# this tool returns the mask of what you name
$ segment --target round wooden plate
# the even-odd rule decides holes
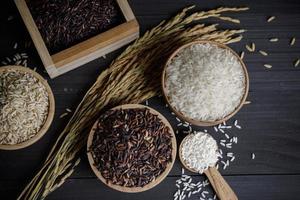
[[[37,134],[28,140],[21,143],[16,144],[12,145],[8,145],[0,144],[0,149],[7,150],[15,150],[24,148],[29,146],[36,142],[46,133],[50,126],[53,120],[55,109],[55,103],[54,96],[50,87],[45,79],[40,75],[36,72],[26,67],[20,66],[3,66],[5,67],[0,67],[0,73],[7,70],[15,70],[32,74],[32,75],[40,81],[45,87],[48,94],[49,102],[48,115],[46,119],[46,120]]]
[[[237,113],[242,107],[246,100],[248,94],[249,88],[249,78],[247,70],[245,65],[243,61],[235,51],[234,51],[229,47],[223,44],[211,41],[206,41],[202,40],[204,41],[196,41],[188,43],[180,47],[173,52],[168,58],[163,70],[161,82],[162,82],[162,87],[163,95],[167,103],[173,112],[181,119],[194,125],[201,126],[213,126],[221,123],[228,120],[229,119]],[[166,69],[170,62],[178,53],[178,52],[187,47],[196,44],[205,44],[207,43],[212,44],[224,49],[228,50],[234,54],[241,64],[244,72],[245,80],[245,91],[242,98],[240,103],[233,112],[224,117],[224,118],[213,121],[203,121],[197,120],[187,117],[182,113],[174,108],[171,104],[169,98],[166,93],[165,81],[166,77]]]
[[[111,188],[122,192],[133,193],[143,192],[152,188],[159,184],[169,173],[172,168],[176,158],[177,148],[176,138],[173,130],[172,127],[166,118],[161,114],[157,111],[147,106],[142,105],[138,104],[125,104],[127,105],[122,105],[112,108],[113,109],[127,109],[144,108],[148,108],[152,114],[153,114],[157,115],[160,120],[168,127],[172,136],[171,143],[172,141],[172,160],[167,166],[164,172],[158,176],[155,180],[142,187],[126,187],[118,185],[112,183],[107,181],[101,174],[98,169],[94,166],[94,161],[92,155],[92,154],[89,150],[90,147],[92,143],[93,137],[94,134],[98,123],[98,120],[95,122],[89,134],[87,144],[87,154],[90,166],[97,177],[106,185]]]

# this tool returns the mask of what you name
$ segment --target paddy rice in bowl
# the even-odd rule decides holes
[[[0,68],[0,115],[0,149],[9,150],[14,150],[24,148],[36,142],[45,134],[53,119],[55,106],[53,94],[50,87],[47,83],[47,81],[34,71],[28,68],[20,66],[5,66]]]
[[[186,45],[179,49],[168,62],[165,68],[164,81],[164,92],[169,104],[177,111],[187,118],[197,121],[201,121],[212,122],[224,119],[235,111],[239,107],[247,92],[247,84],[246,70],[238,56],[230,49],[212,42],[195,42]]]

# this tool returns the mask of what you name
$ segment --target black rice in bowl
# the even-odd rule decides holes
[[[124,22],[125,20],[115,0],[28,0],[28,5],[38,29],[42,36],[51,54],[54,54],[67,48],[79,43],[114,27]]]
[[[89,149],[93,158],[95,167],[96,167],[107,182],[117,185],[127,187],[142,187],[153,181],[166,170],[167,166],[172,160],[172,135],[169,127],[165,125],[157,115],[152,114],[148,108],[134,108],[130,109],[120,109],[110,110],[103,114],[98,120],[98,124],[94,133],[92,143]]]

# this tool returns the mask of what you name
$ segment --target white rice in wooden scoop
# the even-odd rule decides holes
[[[171,104],[176,110],[181,112],[185,116],[194,120],[209,121],[215,121],[221,119],[230,114],[238,107],[245,92],[245,76],[242,65],[234,54],[230,50],[221,48],[212,44],[207,43],[203,44],[195,44],[181,50],[170,62],[166,68],[166,78],[165,82],[166,90],[166,94]]]
[[[189,135],[183,142],[181,146],[181,157],[186,165],[192,169],[196,170],[197,172],[201,173],[210,167],[214,167],[216,164],[220,155],[218,151],[218,147],[216,142],[211,136],[206,133],[201,132],[197,132],[197,133]]]

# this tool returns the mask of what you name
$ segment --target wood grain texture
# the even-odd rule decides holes
[[[238,198],[233,190],[226,181],[215,167],[209,167],[208,169],[204,171],[205,174],[208,178],[210,183],[216,194],[220,200],[238,200]]]
[[[245,106],[227,123],[232,123],[237,118],[243,130],[230,130],[230,135],[237,136],[240,142],[230,150],[235,153],[236,159],[225,171],[220,168],[220,171],[241,200],[275,200],[296,199],[300,194],[299,190],[300,186],[300,67],[296,68],[291,63],[300,56],[300,2],[296,0],[267,0],[263,1],[255,0],[250,1],[242,0],[217,0],[213,1],[205,0],[176,0],[176,4],[173,0],[129,0],[130,5],[141,27],[141,34],[161,21],[172,16],[184,7],[193,4],[197,5],[196,10],[200,10],[224,6],[249,6],[251,10],[241,13],[228,13],[228,16],[236,17],[241,20],[241,24],[220,23],[220,28],[243,28],[248,31],[243,34],[244,38],[240,43],[228,45],[237,52],[245,51],[244,61],[248,68],[250,83],[249,95],[247,99],[251,101],[250,105]],[[27,52],[29,56],[28,62],[30,66],[38,68],[38,72],[47,78],[56,99],[56,112],[53,124],[43,138],[30,147],[19,151],[0,151],[0,199],[10,200],[15,198],[22,188],[40,167],[56,138],[67,122],[70,115],[60,120],[59,116],[68,108],[74,109],[86,92],[96,79],[99,73],[108,66],[110,62],[120,54],[124,48],[107,55],[106,59],[101,58],[93,61],[54,80],[49,80],[47,74],[43,72],[43,66],[37,53],[33,47],[24,48],[24,40],[29,41],[30,37],[18,13],[13,1],[0,1],[0,36],[0,61],[17,52]],[[156,199],[171,200],[176,189],[175,181],[181,173],[182,164],[177,159],[168,177],[158,186],[144,193],[127,195],[111,190],[96,179],[88,164],[87,158],[82,154],[83,160],[72,176],[63,187],[52,194],[48,199],[121,199]],[[150,106],[161,112],[177,130],[177,123],[161,97],[149,100]],[[245,45],[254,41],[257,49],[262,49],[270,54],[266,58],[258,53],[248,53],[245,49]],[[206,128],[217,141],[225,136],[214,132],[212,128]],[[297,38],[296,44],[291,48],[288,43],[293,36]],[[277,17],[272,23],[266,23],[266,18],[273,15]],[[271,37],[278,37],[279,41],[273,44],[267,40]],[[267,70],[262,66],[266,63],[273,65],[273,69]],[[16,41],[20,45],[16,51],[12,47]],[[185,135],[181,134],[176,138],[179,143]],[[255,160],[250,159],[252,152],[256,154]],[[13,15],[14,19],[8,22],[7,17]],[[203,176],[193,176],[197,181]],[[199,196],[193,196],[189,199],[199,199]],[[213,18],[207,22],[216,22]],[[204,130],[201,127],[195,130]],[[178,130],[184,130],[180,126]]]
[[[118,3],[120,8],[121,9],[124,16],[127,22],[128,21],[135,20],[135,19],[134,12],[133,14],[131,7],[130,9],[130,5],[129,5],[127,0],[117,0]]]
[[[96,178],[84,179],[68,179],[66,183],[54,193],[53,193],[46,199],[51,200],[94,200],[98,199],[105,200],[136,200],[147,199],[152,200],[156,199],[163,200],[168,200],[172,199],[173,195],[176,190],[176,188],[174,184],[178,177],[167,177],[160,185],[146,192],[134,194],[117,192],[107,187]],[[225,178],[232,187],[236,189],[234,190],[241,200],[251,200],[255,199],[264,200],[290,200],[297,199],[296,197],[300,194],[299,190],[300,186],[300,175],[290,175],[282,176],[278,175],[258,176],[254,175],[252,176],[226,176]],[[5,180],[0,182],[0,191],[2,199],[10,200],[11,199],[15,199],[17,193],[21,191],[20,184],[15,180]],[[199,200],[201,195],[197,194],[189,199]],[[195,181],[203,180],[203,177],[194,177]],[[211,187],[207,186],[204,190],[211,192]],[[289,188],[284,186],[289,185]]]

